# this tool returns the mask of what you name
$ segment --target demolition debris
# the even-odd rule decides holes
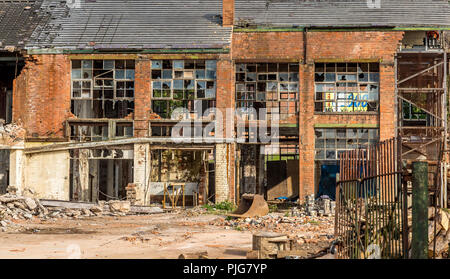
[[[0,196],[0,225],[1,231],[5,232],[9,230],[17,231],[21,231],[21,226],[17,224],[16,220],[30,220],[34,218],[38,218],[42,220],[46,220],[69,219],[67,218],[78,219],[99,216],[121,216],[141,214],[163,213],[162,209],[155,207],[147,207],[131,206],[130,202],[126,201],[120,201],[114,200],[97,204],[75,203],[55,201],[50,201],[40,200],[35,198],[19,196],[14,194],[8,194]]]

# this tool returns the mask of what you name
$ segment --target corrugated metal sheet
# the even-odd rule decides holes
[[[82,0],[77,7],[77,3],[67,6],[63,1],[53,0],[44,0],[42,10],[52,14],[53,19],[47,24],[36,29],[32,37],[32,41],[27,47],[50,48],[75,48],[79,49],[88,48],[131,48],[138,49],[167,48],[221,48],[230,44],[231,36],[231,28],[225,28],[221,26],[222,0],[166,0],[162,1],[152,0]]]
[[[236,23],[241,26],[251,25],[274,27],[291,27],[295,26],[306,27],[365,27],[370,26],[379,27],[383,26],[402,27],[429,26],[450,26],[450,6],[447,0],[424,0],[420,1],[412,0],[380,0],[380,8],[369,8],[368,3],[376,1],[358,0],[332,0],[328,1],[308,0],[235,0],[236,6]]]

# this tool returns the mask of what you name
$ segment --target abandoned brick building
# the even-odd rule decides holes
[[[448,1],[383,1],[211,0],[122,1],[102,0],[20,0],[0,1],[0,116],[5,124],[0,131],[0,194],[12,185],[20,191],[31,190],[40,198],[61,200],[94,201],[116,198],[123,199],[133,189],[137,205],[161,201],[166,182],[185,182],[187,203],[232,201],[237,202],[243,193],[260,193],[270,200],[280,197],[303,198],[309,194],[334,196],[338,157],[341,152],[400,135],[404,137],[405,158],[412,159],[427,153],[429,160],[441,164],[435,149],[446,140],[447,46],[446,30],[450,30],[450,6]],[[189,128],[212,137],[177,143],[170,137],[182,118],[183,136]],[[268,126],[266,133],[276,142],[269,144],[255,138],[256,129],[264,124]],[[172,113],[181,106],[187,113]],[[227,109],[238,109],[238,114],[227,113]],[[238,125],[237,118],[245,120],[243,126]],[[273,132],[278,121],[278,133]]]

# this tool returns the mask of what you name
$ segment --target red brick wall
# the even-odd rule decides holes
[[[238,60],[246,60],[267,61],[271,60],[278,61],[288,60],[289,61],[300,61],[303,57],[303,32],[258,32],[254,33],[246,32],[233,32],[232,47],[232,51],[233,59]]]
[[[148,122],[151,111],[151,62],[149,58],[144,58],[136,61],[135,84],[135,96],[134,127],[134,133],[135,137],[146,137],[148,134],[148,130],[149,124]]]
[[[380,125],[380,138],[385,139],[394,135],[395,127],[394,72],[393,66],[394,54],[403,35],[403,32],[308,32],[307,40],[306,63],[300,66],[300,113],[299,117],[300,137],[300,196],[314,192],[314,124],[339,124],[344,123]],[[135,136],[146,136],[151,109],[151,96],[150,59],[218,59],[217,84],[217,107],[223,111],[226,124],[225,107],[235,108],[234,75],[234,61],[286,62],[303,61],[304,55],[303,32],[237,32],[233,34],[231,55],[200,54],[178,54],[144,55],[140,56],[130,55],[124,56],[111,54],[107,55],[86,55],[77,57],[81,59],[137,59],[135,87]],[[28,137],[53,138],[60,138],[64,135],[63,122],[70,116],[70,58],[76,55],[35,55],[36,62],[29,62],[15,82],[13,115],[14,121],[22,122],[26,128]],[[363,61],[381,61],[380,74],[380,115],[322,115],[314,113],[314,63],[319,61],[340,62]],[[230,192],[234,194],[234,177],[231,177]]]
[[[400,40],[403,38],[403,32],[308,32],[307,42],[308,46],[307,50],[308,62],[318,59],[336,59],[344,61],[352,60],[373,59],[381,60],[384,62],[392,61]]]
[[[228,134],[227,135],[226,126],[234,119],[227,119],[227,108],[235,108],[235,101],[234,86],[235,88],[234,79],[234,65],[231,59],[224,57],[217,62],[217,84],[216,103],[217,109],[221,111],[223,119],[222,132],[222,136],[225,138],[233,136]]]
[[[314,128],[316,124],[357,124],[380,125],[380,138],[384,139],[394,136],[395,126],[394,71],[393,67],[394,55],[404,32],[308,32],[306,40],[306,63],[300,67],[300,96],[299,100],[300,110],[299,122],[300,134],[300,194],[301,198],[308,194],[314,193],[314,163],[314,143],[315,139]],[[356,114],[348,115],[327,114],[314,114],[314,62],[337,62],[376,61],[380,62],[380,113],[369,115]],[[232,53],[234,61],[253,61],[257,62],[272,61],[301,61],[305,58],[304,47],[304,32],[234,32],[233,37]]]
[[[315,155],[314,146],[314,124],[379,124],[381,140],[395,136],[395,97],[394,70],[393,66],[394,56],[404,32],[316,32],[307,34],[307,56],[306,63],[300,70],[300,127],[300,195],[303,199],[305,195],[315,193],[314,159]],[[314,64],[318,61],[340,62],[363,61],[380,61],[380,113],[376,115],[353,115],[314,114]]]
[[[228,27],[229,27],[233,26],[234,22],[234,18],[235,2],[234,0],[223,0],[223,11],[222,15],[223,19],[223,26]]]
[[[13,110],[13,121],[22,123],[27,132],[27,138],[38,138],[55,139],[64,137],[64,128],[63,124],[67,117],[71,115],[70,110],[70,61],[66,55],[40,55],[38,56],[32,56],[14,83]]]

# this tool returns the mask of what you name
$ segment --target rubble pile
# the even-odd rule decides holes
[[[42,218],[50,212],[36,199],[21,197],[14,195],[7,194],[0,197],[0,228],[2,231],[6,231],[6,228],[10,225],[14,225],[14,222],[10,220],[28,219],[32,219],[34,215]]]
[[[429,216],[428,237],[428,241],[429,245],[428,250],[429,258],[433,258],[433,251],[435,245],[435,254],[436,258],[449,258],[450,229],[449,224],[450,216],[450,212],[443,209],[439,209],[435,215],[435,208],[429,208]]]
[[[335,212],[336,202],[331,200],[328,196],[322,196],[316,200],[315,201],[314,195],[307,195],[306,198],[305,211],[308,217],[309,216],[313,217],[320,216],[329,216],[334,215]]]
[[[0,141],[2,144],[9,145],[22,141],[25,137],[25,130],[20,126],[16,124],[12,123],[13,124],[4,125],[4,120],[0,118]]]
[[[267,231],[292,235],[299,236],[305,243],[316,240],[325,240],[333,238],[334,226],[334,217],[312,217],[306,216],[302,217],[294,216],[284,216],[288,214],[278,213],[271,213],[267,215],[259,218],[224,219],[226,218],[221,217],[214,220],[209,223],[211,225],[224,227],[226,229],[233,229],[243,231],[249,231],[253,232],[260,231]]]
[[[92,204],[77,208],[73,208],[61,206],[44,206],[40,200],[35,198],[19,196],[18,195],[10,193],[0,196],[0,231],[5,232],[9,230],[18,230],[20,227],[18,220],[29,220],[36,218],[43,220],[70,219],[76,219],[99,216],[121,216],[150,213],[157,213],[163,211],[156,207],[155,210],[144,209],[139,211],[139,208],[132,210],[130,202],[126,201],[118,201],[114,200],[106,202],[102,201],[97,205]]]

